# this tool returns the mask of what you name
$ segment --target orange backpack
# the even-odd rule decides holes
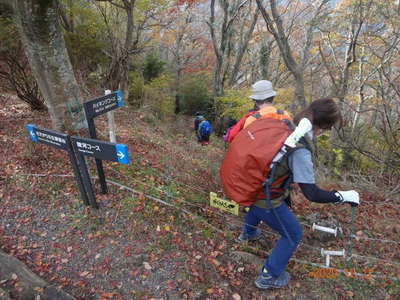
[[[252,115],[247,119],[243,129],[239,132],[230,145],[224,159],[220,169],[220,176],[226,196],[241,205],[248,206],[252,204],[257,200],[266,198],[262,186],[267,177],[272,160],[282,146],[285,140],[292,131],[287,124],[283,120],[291,120],[291,118],[286,112],[280,111],[273,107],[268,107],[268,109],[259,111]],[[288,176],[288,174],[275,180],[271,185],[272,187],[276,186],[285,181]],[[271,199],[277,198],[283,194],[283,191],[277,193],[271,190]]]

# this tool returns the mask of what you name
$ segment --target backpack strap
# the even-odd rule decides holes
[[[262,116],[258,110],[257,112],[256,112],[251,116],[254,117],[256,119],[260,119]]]
[[[278,120],[291,119],[290,115],[285,111],[280,109],[276,109],[275,107],[271,106],[270,106],[257,111],[252,115],[247,118],[244,124],[243,128],[245,128],[248,126],[253,122],[259,119],[271,118],[274,119]]]
[[[294,131],[296,127],[292,120],[288,119],[284,119],[282,120],[290,129],[290,130]]]

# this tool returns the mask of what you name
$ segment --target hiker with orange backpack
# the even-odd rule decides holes
[[[296,218],[289,208],[290,204],[290,183],[297,183],[305,197],[312,202],[325,203],[348,203],[354,206],[359,205],[359,194],[355,191],[328,191],[320,189],[315,183],[312,155],[313,150],[311,141],[312,135],[316,136],[324,130],[329,130],[342,118],[335,102],[331,99],[320,99],[313,102],[304,110],[295,117],[294,122],[304,124],[310,123],[305,136],[297,135],[290,117],[286,112],[280,111],[272,106],[273,99],[276,94],[269,81],[263,80],[253,84],[251,97],[260,109],[253,114],[246,117],[241,128],[232,139],[220,171],[221,179],[227,196],[241,205],[250,207],[245,219],[245,224],[238,239],[240,242],[257,240],[261,235],[261,230],[257,227],[262,221],[281,235],[273,250],[265,262],[260,273],[255,282],[256,287],[263,289],[285,287],[289,282],[289,275],[285,270],[290,259],[299,244],[302,237],[302,229]]]

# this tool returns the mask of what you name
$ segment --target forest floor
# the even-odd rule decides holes
[[[203,147],[196,143],[190,119],[179,118],[174,122],[162,122],[139,112],[130,112],[127,107],[115,111],[118,143],[127,144],[131,155],[131,165],[104,162],[109,191],[106,195],[100,193],[97,180],[92,179],[100,208],[96,210],[84,205],[79,195],[67,155],[63,151],[30,141],[25,125],[31,123],[44,128],[52,128],[47,114],[30,112],[27,106],[9,101],[1,104],[0,109],[0,249],[21,260],[34,272],[48,282],[57,285],[78,299],[372,299],[400,299],[400,212],[399,200],[390,199],[385,201],[378,190],[374,193],[361,191],[361,204],[357,210],[356,227],[352,264],[342,258],[332,258],[331,267],[347,271],[327,278],[319,266],[310,263],[325,264],[319,249],[349,249],[349,236],[351,232],[351,209],[347,206],[321,205],[309,202],[297,193],[294,197],[294,212],[303,224],[304,238],[287,269],[291,276],[291,284],[284,289],[263,291],[255,288],[254,281],[264,260],[277,238],[268,227],[262,225],[263,235],[261,240],[247,245],[239,245],[235,240],[243,223],[243,211],[239,217],[209,207],[209,191],[221,193],[218,177],[219,166],[225,152],[221,139],[213,135],[209,146]],[[336,238],[322,237],[311,231],[312,222],[334,220],[343,228],[343,234]],[[18,300],[16,280],[0,281],[0,288],[11,290],[11,295]],[[106,118],[102,115],[96,122],[99,138],[105,139]],[[93,162],[88,158],[92,176],[96,176]],[[356,188],[349,183],[342,184],[339,189]],[[339,188],[339,184],[322,185],[326,188]]]

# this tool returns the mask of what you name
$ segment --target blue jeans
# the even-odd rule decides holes
[[[245,218],[245,224],[242,230],[250,236],[255,234],[256,228],[259,224],[261,220],[281,235],[281,236],[271,253],[264,263],[264,267],[268,270],[271,275],[275,277],[279,276],[285,269],[292,255],[296,249],[302,237],[302,228],[294,215],[285,203],[274,209],[277,215],[278,215],[293,243],[291,242],[282,226],[272,210],[269,210],[252,205]]]

